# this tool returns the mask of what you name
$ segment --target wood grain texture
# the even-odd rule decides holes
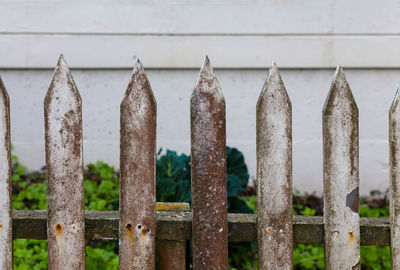
[[[257,205],[258,221],[257,226],[258,242],[258,265],[260,269],[292,269],[293,265],[293,239],[292,216],[292,112],[291,103],[277,66],[274,62],[270,68],[269,73],[257,103],[256,118],[256,126],[257,134],[256,138],[257,152]]]
[[[325,231],[325,265],[326,269],[360,269],[360,242],[359,211],[359,160],[358,137],[358,109],[345,76],[342,68],[338,66],[333,80],[330,91],[326,100],[323,111],[323,167],[324,189],[324,209]]]
[[[156,103],[147,76],[139,59],[137,59],[133,71],[132,76],[121,104],[120,157],[121,170],[120,191],[120,212],[121,216],[119,230],[120,241],[119,250],[119,269],[154,270],[156,265],[156,247],[155,243],[156,237],[156,223],[155,219],[156,203],[156,124]]]
[[[226,159],[226,130],[225,99],[214,74],[207,55],[200,71],[199,78],[191,97],[190,109],[191,113],[191,175],[193,222],[192,226],[193,242],[193,269],[228,269],[228,239],[227,206]]]
[[[399,85],[389,112],[389,146],[390,184],[391,195],[390,200],[390,216],[391,238],[391,265],[392,269],[400,269],[400,163],[400,104],[399,106],[400,101],[399,97],[400,85]]]
[[[12,269],[13,263],[13,252],[12,229],[12,204],[11,163],[10,118],[10,107],[9,96],[1,78],[0,79],[0,157],[0,269]]]
[[[170,240],[174,241],[191,240],[192,220],[192,213],[179,211],[157,211],[156,215],[157,225],[157,240]],[[26,238],[31,239],[47,239],[47,228],[46,217],[47,215],[45,210],[13,210],[13,235],[14,239]],[[110,239],[118,239],[119,215],[119,211],[86,211],[86,231],[85,235],[87,240]],[[324,222],[322,216],[293,216],[293,239],[294,243],[307,244],[324,244]],[[360,218],[360,231],[361,245],[369,245],[386,246],[390,245],[390,223],[388,218]],[[229,242],[252,242],[257,241],[257,231],[256,227],[257,217],[253,214],[238,214],[230,213],[228,216]],[[29,230],[25,229],[29,226]]]
[[[49,88],[44,103],[46,163],[47,186],[48,228],[48,260],[50,269],[85,269],[85,229],[83,171],[83,153],[82,116],[82,105],[81,98],[63,56],[60,56]]]

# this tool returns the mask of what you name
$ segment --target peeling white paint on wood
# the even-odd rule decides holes
[[[292,116],[291,103],[279,72],[277,65],[273,63],[269,71],[268,77],[264,85],[257,103],[257,114],[256,118],[257,130],[257,207],[258,265],[259,269],[292,269],[293,265],[293,240],[292,217]]]
[[[121,103],[120,156],[121,175],[120,186],[120,214],[119,235],[120,239],[119,252],[119,269],[154,270],[156,265],[155,255],[156,251],[156,223],[155,219],[156,203],[156,114],[156,102],[148,79],[141,63],[137,58],[134,68],[125,96]]]
[[[391,240],[391,269],[400,269],[400,163],[399,165],[400,159],[400,101],[399,97],[400,85],[399,85],[395,96],[389,112],[389,152],[390,156],[389,160],[390,170],[390,187],[391,191],[390,202],[390,218]]]
[[[360,238],[359,215],[359,160],[358,137],[358,109],[345,76],[342,68],[338,67],[323,109],[323,147],[324,209],[325,235],[325,265],[326,269],[360,269]]]
[[[8,93],[0,77],[0,156],[0,269],[12,269],[13,255],[12,226],[12,212],[11,199],[12,201],[11,192],[11,154],[10,131],[10,110]]]
[[[65,60],[60,56],[48,91],[45,100],[45,129],[47,184],[48,230],[49,269],[85,269],[85,228],[83,179],[82,126],[82,110],[81,99]]]

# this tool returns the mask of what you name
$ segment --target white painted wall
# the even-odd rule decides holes
[[[214,67],[225,68],[263,68],[273,60],[277,60],[281,67],[306,68],[334,67],[339,63],[347,67],[400,67],[400,55],[398,51],[400,44],[400,2],[396,0],[377,1],[373,0],[299,0],[295,1],[281,0],[90,0],[81,1],[71,0],[0,0],[0,68],[13,67],[50,68],[61,51],[67,56],[70,66],[78,68],[131,68],[134,55],[139,55],[151,68],[198,68],[205,53],[212,55]]]
[[[0,0],[0,73],[10,94],[11,104],[12,138],[16,153],[26,165],[33,169],[44,165],[43,100],[59,53],[63,52],[70,66],[83,99],[84,135],[84,162],[93,162],[101,159],[118,166],[119,152],[119,104],[129,79],[134,56],[139,55],[148,71],[158,104],[158,146],[189,153],[189,98],[205,53],[209,55],[227,100],[227,127],[228,143],[244,152],[252,176],[255,176],[255,104],[267,73],[266,68],[273,59],[277,61],[293,104],[294,186],[303,191],[322,191],[322,166],[321,111],[336,65],[343,64],[360,110],[360,145],[361,193],[365,194],[374,189],[385,190],[388,185],[388,152],[387,136],[388,110],[400,76],[400,15],[400,2],[396,0],[379,1],[371,0],[322,0],[296,1],[274,0],[91,0],[84,1],[43,0]]]
[[[349,69],[345,71],[360,111],[360,157],[361,193],[366,194],[369,190],[376,189],[385,190],[388,185],[388,112],[400,75],[400,70],[359,70]],[[320,70],[280,70],[293,106],[294,187],[303,191],[322,191],[322,185],[322,109],[335,69]],[[119,105],[130,77],[130,70],[73,70],[73,75],[82,97],[83,105],[84,137],[84,159],[86,163],[104,160],[117,166],[119,158]],[[22,162],[32,168],[38,168],[44,164],[44,145],[43,102],[52,74],[52,70],[2,70],[0,73],[9,92],[11,105],[12,140],[15,147],[15,153],[20,156]],[[148,70],[148,74],[158,105],[157,143],[159,147],[177,150],[189,154],[189,101],[191,92],[197,79],[198,70]],[[228,145],[233,146],[244,152],[252,177],[255,175],[255,104],[267,74],[267,70],[215,70],[216,74],[225,96],[227,105],[227,127]]]

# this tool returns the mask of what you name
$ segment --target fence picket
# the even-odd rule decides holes
[[[228,242],[227,209],[226,164],[226,130],[225,107],[225,99],[214,74],[207,55],[199,74],[199,78],[191,97],[191,138],[192,198],[193,220],[192,224],[193,254],[193,269],[228,269]]]
[[[85,269],[85,226],[83,176],[82,135],[82,111],[81,98],[63,56],[60,57],[44,102],[45,122],[45,137],[47,184],[48,226],[48,260],[50,269]]]
[[[121,172],[120,195],[120,217],[119,234],[120,238],[119,255],[119,269],[155,269],[155,257],[156,223],[155,214],[156,194],[155,190],[156,150],[156,103],[147,76],[139,59],[137,59],[132,76],[121,104],[120,159]]]
[[[400,101],[399,97],[400,93],[400,85],[399,85],[389,112],[389,149],[390,157],[389,161],[390,167],[390,188],[391,192],[390,201],[390,217],[391,239],[391,265],[392,269],[400,269],[400,163],[400,122]]]
[[[358,109],[354,99],[342,68],[339,66],[336,71],[330,90],[323,109],[323,143],[324,199],[325,245],[325,265],[326,269],[360,269],[360,247],[359,202],[359,167],[358,132]]]
[[[0,77],[0,129],[2,132],[0,135],[0,269],[12,269],[13,256],[12,249],[13,245],[12,236],[12,219],[11,196],[11,154],[10,131],[10,110],[8,93]]]
[[[257,149],[257,223],[258,248],[258,267],[261,269],[292,269],[293,265],[293,238],[292,215],[292,116],[291,103],[282,80],[277,65],[273,63],[269,71],[268,77],[264,85],[257,103],[256,127],[257,131],[256,141]]]

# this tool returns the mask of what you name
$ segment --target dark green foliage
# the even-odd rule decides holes
[[[157,165],[157,201],[176,202],[186,202],[191,203],[191,179],[190,156],[183,154],[179,155],[174,151],[167,150],[165,154],[160,157],[161,149],[158,154]],[[243,154],[235,148],[227,147],[227,175],[228,209],[229,212],[238,213],[254,213],[239,196],[245,191],[248,184],[249,176],[246,164],[245,163]]]
[[[158,152],[158,156],[156,170],[156,175],[157,183],[156,185],[157,201],[168,202],[191,202],[190,161],[190,157],[184,154],[179,155],[174,151],[167,150],[165,155],[160,156],[161,150]]]

